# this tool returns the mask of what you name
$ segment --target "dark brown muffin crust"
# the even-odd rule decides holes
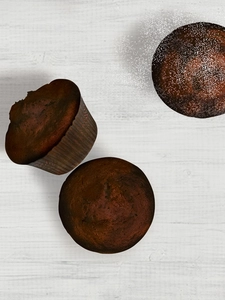
[[[61,189],[59,200],[59,214],[62,222],[66,230],[77,243],[83,247],[89,250],[101,253],[114,253],[123,251],[133,246],[145,235],[153,219],[155,206],[153,190],[148,180],[142,171],[134,165],[122,159],[109,157],[92,160],[81,165],[68,176]]]
[[[5,145],[6,151],[10,159],[16,163],[23,164],[28,164],[42,157],[58,143],[71,125],[74,118],[79,108],[80,100],[80,92],[76,84],[69,80],[65,79],[58,79],[39,88],[38,90],[29,92],[26,98],[15,103],[10,110],[10,124],[6,136]]]
[[[225,113],[225,28],[216,24],[201,22],[190,24],[180,27],[167,36],[159,45],[153,57],[152,66],[152,76],[155,88],[161,99],[171,108],[177,112],[192,117],[205,118],[219,115]]]

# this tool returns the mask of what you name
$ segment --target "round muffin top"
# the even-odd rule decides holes
[[[101,253],[114,253],[123,251],[135,245],[146,233],[153,219],[155,206],[153,190],[148,180],[142,171],[136,166],[122,159],[109,157],[92,160],[81,165],[68,176],[61,189],[59,200],[59,215],[66,230],[77,243],[83,247],[89,250]]]
[[[225,111],[225,28],[215,24],[202,22],[198,22],[179,27],[166,37],[159,45],[153,57],[152,68],[152,75],[155,88],[158,94],[167,105],[174,110],[184,115],[201,118],[205,118],[223,114]]]
[[[55,145],[57,145],[72,123],[74,118],[78,111],[80,102],[80,92],[77,86],[72,81],[65,79],[57,79],[41,87],[35,91],[30,91],[25,99],[17,102],[11,107],[10,114],[10,122],[5,142],[6,151],[10,159],[16,163],[23,164],[31,163],[47,154]]]

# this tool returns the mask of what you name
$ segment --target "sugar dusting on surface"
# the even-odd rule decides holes
[[[214,24],[201,23],[189,24],[177,29],[164,38],[159,45],[154,55],[153,62],[154,81],[158,94],[167,104],[173,108],[177,105],[172,102],[178,102],[180,107],[183,106],[188,115],[199,114],[209,116],[222,113],[225,109],[225,28]]]

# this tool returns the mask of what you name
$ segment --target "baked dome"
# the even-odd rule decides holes
[[[27,97],[23,100],[16,102],[12,107],[10,111],[10,122],[6,137],[6,152],[12,161],[19,164],[28,164],[42,157],[50,151],[61,139],[72,124],[72,122],[78,110],[80,101],[80,93],[78,87],[71,81],[64,79],[58,79],[41,87],[37,90],[28,92]]]
[[[89,250],[101,253],[114,253],[123,251],[135,245],[146,233],[153,220],[155,206],[153,190],[147,178],[141,170],[136,166],[127,161],[118,158],[106,157],[93,160],[85,163],[81,165],[68,176],[61,189],[59,199],[59,215],[66,230],[77,243],[83,247]]]
[[[188,116],[200,118],[205,118],[219,115],[225,113],[225,28],[217,24],[202,22],[197,22],[180,27],[164,38],[157,48],[152,60],[152,76],[154,85],[157,92],[161,99],[171,108],[177,112]]]

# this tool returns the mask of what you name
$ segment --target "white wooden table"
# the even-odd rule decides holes
[[[188,118],[172,111],[158,97],[153,87],[151,76],[151,62],[154,51],[161,39],[178,26],[193,22],[204,21],[216,23],[225,26],[225,2],[221,0],[206,1],[202,0],[185,1],[179,0],[156,1],[150,0],[32,0],[0,0],[0,67],[0,164],[0,299],[9,300],[49,299],[60,300],[84,299],[109,300],[115,299],[126,300],[175,300],[225,300],[225,115],[208,119]],[[8,117],[9,109],[14,102],[24,98],[28,90],[34,90],[56,78],[69,78],[79,86],[85,102],[98,124],[98,138],[92,150],[85,160],[106,156],[115,156],[128,160],[141,168],[149,179],[154,190],[156,201],[155,218],[149,231],[136,246],[127,251],[112,255],[102,255],[85,250],[76,244],[65,231],[58,216],[58,196],[62,183],[68,175],[56,176],[32,167],[17,165],[11,162],[5,153],[4,142],[9,121]]]

